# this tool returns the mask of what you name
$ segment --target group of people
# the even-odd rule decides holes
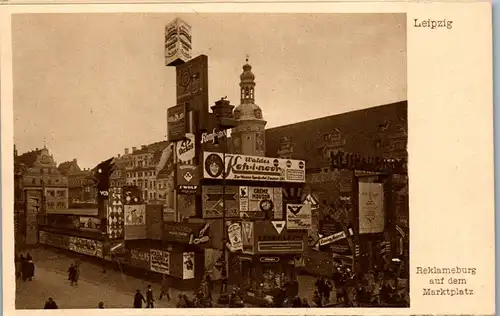
[[[333,271],[332,281],[325,277],[319,277],[315,284],[316,290],[314,294],[313,301],[315,307],[328,307],[333,305],[340,305],[347,307],[404,306],[409,306],[409,292],[407,288],[399,283],[399,279],[393,270],[381,270],[376,267],[368,272],[358,276],[349,268],[341,264],[336,264]],[[330,303],[331,292],[335,289],[336,299],[335,304]]]
[[[24,281],[32,281],[33,278],[35,274],[35,267],[32,256],[28,253],[25,258],[23,254],[16,256],[15,261],[15,269],[16,279],[20,278]]]

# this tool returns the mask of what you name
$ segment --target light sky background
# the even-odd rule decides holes
[[[124,152],[124,148],[135,147],[166,139],[166,109],[175,105],[175,68],[164,66],[164,27],[177,16],[192,25],[193,55],[206,54],[209,61],[209,97],[211,105],[224,95],[235,105],[239,104],[239,77],[247,53],[256,76],[255,101],[262,109],[269,128],[407,99],[406,40],[406,15],[402,14],[132,14],[81,14],[35,14],[13,15],[12,22],[14,90],[14,139],[19,153],[43,147],[44,141],[58,163],[77,158],[81,168],[92,168],[100,161]]]

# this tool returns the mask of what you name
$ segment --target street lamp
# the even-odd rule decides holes
[[[226,188],[226,161],[225,156],[227,152],[227,133],[223,143],[222,153],[223,155],[223,170],[222,174],[223,178],[222,185],[222,206],[223,210],[222,217],[222,228],[223,232],[222,247],[222,271],[226,271],[222,275],[222,283],[221,292],[218,301],[219,304],[227,304],[229,301],[229,297],[227,293],[228,263],[226,257],[226,246],[227,238],[225,218],[226,212],[225,194]],[[236,127],[237,123],[233,116],[233,110],[234,106],[226,99],[228,97],[223,97],[218,101],[216,101],[214,106],[210,107],[217,118],[218,128],[223,131]]]

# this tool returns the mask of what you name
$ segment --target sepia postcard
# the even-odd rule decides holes
[[[3,311],[7,315],[37,315],[43,312],[70,315],[390,315],[495,315],[495,300],[492,23],[490,2],[434,3],[399,2],[285,3],[154,3],[116,4],[28,3],[12,0],[0,5]]]

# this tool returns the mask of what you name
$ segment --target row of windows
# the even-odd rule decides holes
[[[130,172],[126,175],[130,178],[148,176],[156,176],[157,172],[155,171],[148,171],[142,172],[142,171],[140,172]]]
[[[42,185],[44,182],[42,178],[32,178],[31,180],[31,184],[36,185]],[[47,184],[49,185],[54,184],[59,184],[63,182],[59,180],[61,179],[56,178],[53,182],[53,179],[49,178],[46,183]]]

